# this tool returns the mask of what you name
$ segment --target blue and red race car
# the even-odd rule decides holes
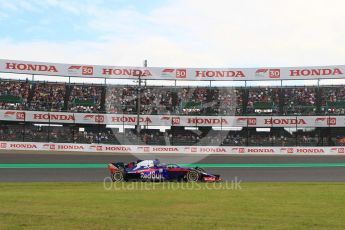
[[[111,174],[111,177],[114,182],[129,181],[169,181],[206,182],[216,182],[221,180],[219,175],[215,175],[207,173],[200,167],[191,168],[181,167],[176,164],[163,164],[158,161],[160,160],[139,160],[136,162],[131,162],[125,165],[123,162],[111,163],[108,165],[108,169]]]

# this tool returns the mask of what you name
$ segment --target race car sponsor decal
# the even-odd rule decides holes
[[[141,180],[142,179],[147,179],[160,180],[164,179],[162,172],[156,171],[152,171],[154,172],[149,172],[145,173],[145,172],[140,173]]]
[[[216,177],[204,177],[204,179],[203,177],[204,181],[208,182],[212,182],[216,181]]]

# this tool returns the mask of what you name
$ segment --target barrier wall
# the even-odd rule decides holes
[[[219,154],[232,155],[253,154],[262,155],[260,154],[269,155],[345,155],[345,147],[237,147],[239,146],[230,147],[188,146],[152,146],[130,145],[123,146],[119,145],[88,144],[53,143],[25,142],[0,142],[0,150],[17,150],[40,151],[54,152],[55,151],[78,152],[89,152],[112,153],[127,153],[146,154],[150,153],[175,154]]]

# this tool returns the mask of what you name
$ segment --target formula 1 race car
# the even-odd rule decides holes
[[[170,181],[203,182],[216,182],[221,180],[219,175],[215,175],[207,173],[200,167],[190,168],[181,167],[175,164],[163,164],[158,161],[160,160],[139,160],[136,162],[131,162],[125,165],[123,162],[111,163],[108,165],[108,169],[111,174],[112,181],[116,182],[127,181]]]

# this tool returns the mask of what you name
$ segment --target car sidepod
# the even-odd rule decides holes
[[[139,180],[144,181],[164,181],[169,179],[167,170],[166,170],[162,168],[146,168],[142,169],[139,169],[131,171],[128,171],[127,174],[129,177],[130,178]]]

